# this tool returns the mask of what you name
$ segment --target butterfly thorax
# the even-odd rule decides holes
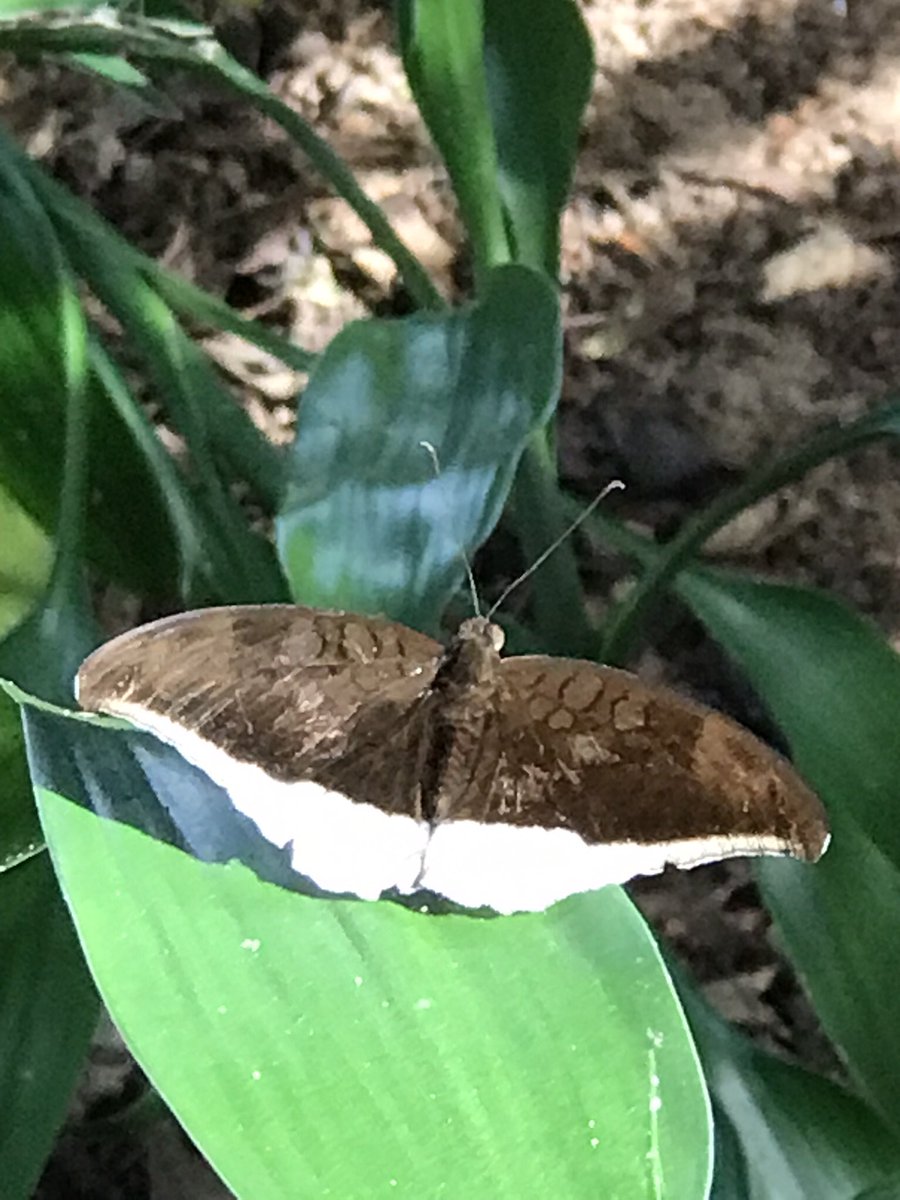
[[[422,773],[422,807],[425,817],[439,819],[455,809],[478,786],[477,773],[487,760],[478,752],[484,745],[495,711],[498,672],[503,636],[502,630],[484,618],[476,617],[464,622],[442,657],[427,696],[428,718],[427,750]]]

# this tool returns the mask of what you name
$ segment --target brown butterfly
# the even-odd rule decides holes
[[[169,743],[212,778],[275,846],[291,846],[292,866],[324,890],[375,899],[385,891],[430,890],[466,907],[488,906],[501,913],[542,909],[567,896],[659,871],[668,863],[683,867],[743,854],[788,854],[812,862],[822,856],[830,836],[821,804],[784,759],[726,717],[624,672],[583,661],[534,656],[501,659],[502,631],[483,617],[466,620],[449,646],[388,620],[286,605],[247,605],[195,611],[157,621],[116,638],[93,653],[80,668],[76,687],[82,707],[121,716]]]

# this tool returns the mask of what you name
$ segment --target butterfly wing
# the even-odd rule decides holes
[[[375,897],[386,888],[413,884],[429,830],[420,813],[419,772],[422,714],[416,702],[431,682],[442,646],[425,636],[391,621],[284,605],[205,609],[163,619],[120,636],[96,650],[78,670],[78,698],[84,708],[119,715],[168,742],[227,791],[233,803],[277,846],[293,843],[293,866],[325,889]]]
[[[731,720],[665,689],[651,688],[629,673],[578,661],[534,656],[502,660],[495,706],[484,731],[481,786],[470,791],[437,829],[428,849],[423,883],[465,905],[487,904],[499,911],[541,908],[567,895],[659,871],[668,863],[684,867],[743,854],[788,854],[814,862],[828,845],[828,827],[822,805],[785,760]],[[469,866],[458,881],[454,865],[464,856]]]

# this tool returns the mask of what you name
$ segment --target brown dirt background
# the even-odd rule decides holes
[[[669,532],[693,508],[767,454],[794,444],[826,421],[855,417],[891,393],[900,363],[896,256],[900,231],[900,10],[887,0],[750,0],[584,0],[583,11],[594,40],[597,71],[563,230],[562,284],[566,327],[566,374],[560,420],[560,464],[567,483],[588,497],[615,475],[629,484],[619,509],[641,528]],[[342,200],[336,200],[274,127],[238,104],[176,78],[164,85],[157,111],[73,71],[49,65],[6,70],[0,84],[3,118],[23,146],[141,247],[244,310],[317,350],[352,316],[403,310],[392,266]],[[315,5],[268,0],[214,13],[227,45],[326,136],[451,297],[466,274],[461,232],[444,172],[412,104],[383,7],[351,0],[325,0]],[[829,589],[869,614],[895,643],[900,639],[900,485],[895,452],[882,446],[823,466],[798,485],[750,510],[717,536],[709,551],[723,563]],[[773,947],[748,868],[726,864],[643,882],[633,891],[653,922],[684,955],[716,1004],[761,1040],[829,1070],[836,1065],[793,976]],[[101,1118],[141,1091],[141,1080],[110,1027],[103,1026],[65,1133],[38,1192],[44,1200],[115,1197],[201,1200],[226,1194],[171,1121],[132,1122],[116,1133]],[[659,629],[640,665],[765,730],[764,716],[725,662],[689,622]],[[304,379],[229,334],[204,340],[257,422],[275,439],[289,438],[293,400]],[[591,565],[602,579],[613,559],[596,546]]]

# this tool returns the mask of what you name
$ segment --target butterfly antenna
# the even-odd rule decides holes
[[[612,491],[624,489],[625,485],[622,480],[611,480],[590,503],[550,545],[517,577],[508,585],[490,608],[486,615],[488,621],[514,590],[535,573],[558,548],[591,514]]]
[[[466,571],[474,611],[477,618],[482,616],[480,603],[472,569],[468,556],[461,542],[458,542],[458,550]],[[437,451],[434,445],[426,440],[421,440],[419,444],[431,458],[434,470],[435,477],[439,478],[442,472]]]

